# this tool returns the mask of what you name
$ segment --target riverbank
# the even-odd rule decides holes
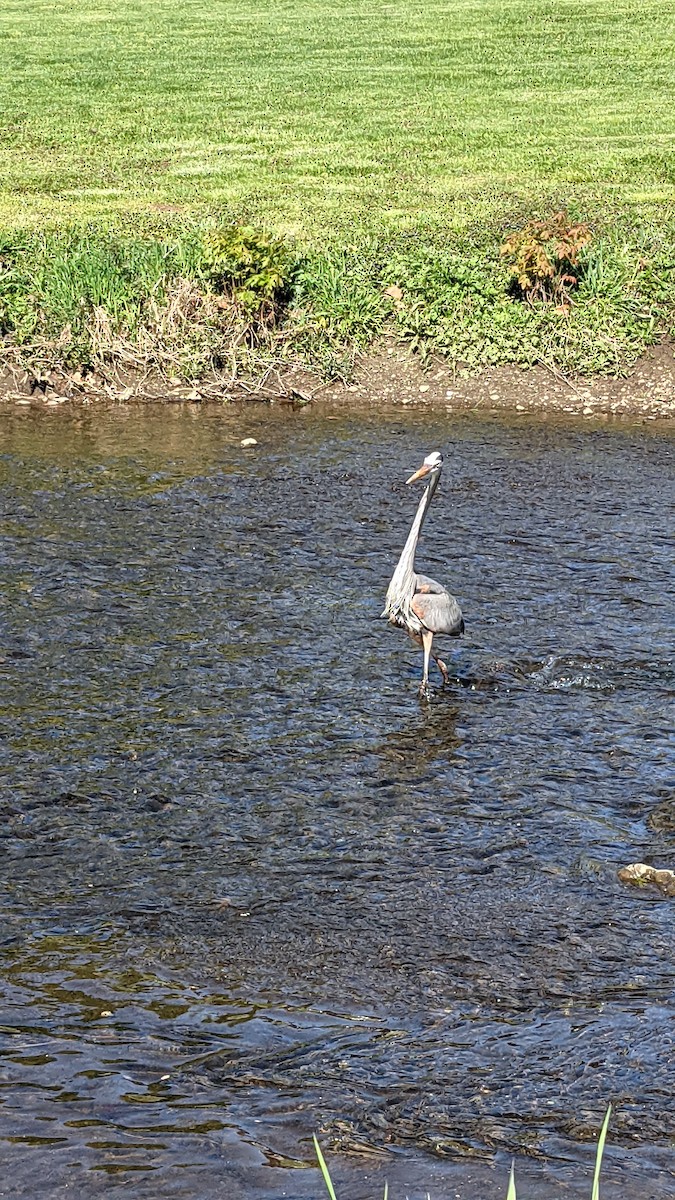
[[[588,377],[568,378],[554,368],[536,367],[525,369],[508,366],[487,368],[475,376],[460,373],[439,356],[426,368],[400,342],[385,341],[373,352],[358,356],[350,380],[325,380],[303,367],[270,370],[259,381],[231,381],[225,376],[210,379],[201,386],[181,384],[168,385],[161,373],[128,373],[114,383],[99,375],[53,371],[38,381],[30,372],[5,369],[0,378],[0,411],[16,406],[53,409],[66,405],[95,407],[113,404],[177,403],[280,404],[299,408],[328,405],[361,410],[415,407],[446,412],[492,414],[504,413],[568,415],[591,419],[623,419],[671,423],[675,418],[675,356],[670,339],[646,351],[626,378]]]
[[[657,373],[644,394],[600,379],[642,379],[645,352],[675,334],[675,189],[671,84],[662,66],[669,41],[668,17],[655,0],[610,11],[599,0],[553,13],[538,0],[514,0],[498,17],[489,3],[415,6],[404,0],[357,9],[315,0],[295,5],[230,2],[195,11],[176,0],[157,5],[122,0],[113,13],[76,0],[65,12],[28,2],[9,13],[0,51],[3,120],[0,141],[0,366],[9,398],[84,398],[269,396],[307,403],[292,381],[309,371],[311,400],[334,388],[345,399],[364,390],[464,405],[550,406],[576,410],[664,412],[669,386]],[[391,348],[397,371],[380,362]]]
[[[664,210],[647,220],[628,209],[590,208],[545,224],[542,210],[494,209],[490,222],[458,229],[437,226],[332,245],[296,241],[267,228],[207,219],[75,227],[38,232],[5,230],[0,237],[0,387],[7,400],[189,399],[277,399],[301,405],[323,397],[409,403],[415,400],[460,408],[502,408],[672,416],[675,381],[671,341],[675,328],[675,292],[672,257],[675,216]]]

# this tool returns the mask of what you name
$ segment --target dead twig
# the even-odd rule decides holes
[[[573,382],[556,367],[541,356],[537,356],[536,361],[546,369],[559,382],[570,388],[574,391],[579,398],[583,399],[583,395]]]

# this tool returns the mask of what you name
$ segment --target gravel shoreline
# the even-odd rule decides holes
[[[0,377],[0,404],[6,411],[13,406],[54,408],[64,404],[85,405],[156,402],[285,403],[298,407],[328,403],[362,410],[403,406],[422,406],[451,412],[556,414],[592,418],[622,418],[669,422],[675,418],[675,356],[672,342],[666,341],[645,352],[631,372],[623,378],[565,378],[554,365],[523,369],[512,366],[493,367],[472,376],[439,358],[424,366],[398,342],[383,343],[375,352],[359,357],[351,381],[336,380],[326,383],[309,371],[298,368],[271,371],[258,383],[212,378],[201,384],[172,386],[151,373],[140,377],[117,377],[114,382],[95,376],[51,372],[44,380],[6,370]]]

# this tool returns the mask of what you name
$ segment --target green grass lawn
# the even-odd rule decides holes
[[[67,0],[3,0],[0,35],[0,226],[41,225],[129,212],[160,212],[167,205],[197,216],[214,208],[256,219],[309,240],[392,227],[448,224],[456,228],[531,196],[657,211],[675,198],[674,0],[362,0]]]

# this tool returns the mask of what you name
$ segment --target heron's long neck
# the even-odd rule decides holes
[[[408,606],[414,594],[414,582],[415,576],[414,563],[416,549],[423,523],[438,483],[439,473],[434,473],[422,496],[407,539],[390,583],[387,594],[387,605],[385,612],[400,608],[401,604]]]
[[[426,487],[422,496],[403,550],[398,563],[395,574],[401,569],[405,570],[409,567],[414,571],[414,562],[417,545],[423,524],[435,490],[437,478],[433,478]]]

